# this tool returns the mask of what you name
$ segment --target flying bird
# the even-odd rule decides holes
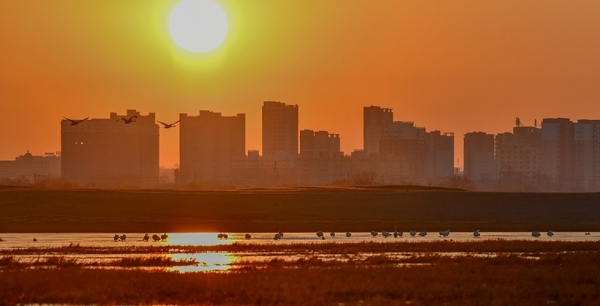
[[[173,123],[169,124],[159,121],[156,121],[163,125],[165,129],[167,129],[172,128],[177,126],[174,125],[180,122],[180,120],[177,121]]]
[[[137,115],[133,115],[135,116],[132,116],[128,118],[120,118],[115,122],[118,122],[122,120],[125,124],[129,124],[133,122],[137,122],[134,119],[139,117]]]
[[[89,119],[89,117],[85,117],[87,118],[76,120],[78,119],[71,119],[64,117],[63,118],[71,122],[71,126],[73,126],[83,122]]]

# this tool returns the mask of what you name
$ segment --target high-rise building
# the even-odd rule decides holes
[[[272,101],[265,101],[262,108],[262,143],[263,155],[265,158],[278,160],[283,159],[288,160],[292,160],[296,158],[298,154],[298,132],[299,128],[298,113],[298,105],[286,105],[285,103]]]
[[[446,179],[450,178],[454,176],[454,133],[446,133],[442,134],[441,132],[436,130],[436,131],[427,132],[426,138],[428,174],[428,178],[433,180]]]
[[[364,107],[363,118],[363,142],[364,150],[370,153],[380,153],[380,142],[381,132],[383,128],[393,123],[393,113],[391,108],[383,108],[376,106],[370,106],[368,107]]]
[[[508,175],[519,175],[531,178],[538,178],[541,170],[542,155],[541,146],[541,129],[534,127],[517,126],[513,128],[513,133],[504,133],[496,135],[496,157],[498,170],[501,174]]]
[[[542,163],[541,172],[553,181],[557,190],[571,190],[571,186],[573,177],[574,159],[574,123],[566,118],[545,118],[542,122]]]
[[[227,117],[217,113],[201,109],[198,116],[189,116],[184,113],[180,115],[180,182],[184,183],[205,181],[228,182],[232,179],[232,170],[234,159],[245,156],[245,113]]]
[[[380,155],[398,160],[402,165],[402,171],[396,175],[413,182],[424,181],[427,177],[428,170],[425,140],[426,140],[426,132],[425,128],[419,127],[415,127],[413,122],[406,122],[396,121],[382,127],[380,135],[380,140],[379,151]]]
[[[481,132],[466,133],[464,139],[464,176],[469,179],[475,182],[483,182],[497,179],[497,173],[496,164],[494,156],[494,135]]]
[[[159,172],[159,128],[155,121],[155,113],[143,116],[135,110],[128,110],[125,116],[111,113],[109,118],[93,119],[74,125],[68,120],[61,120],[61,174],[64,179],[81,183],[92,183],[100,185],[111,185],[132,184],[142,186],[154,186],[158,184]]]
[[[578,184],[577,189],[583,191],[596,192],[600,191],[600,120],[579,120],[574,125],[574,180]]]
[[[322,156],[330,156],[335,153],[340,153],[340,139],[339,134],[330,134],[326,131],[315,131],[307,129],[300,131],[300,152],[302,156],[311,156],[315,157]]]

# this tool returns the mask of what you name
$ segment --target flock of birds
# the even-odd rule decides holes
[[[127,117],[123,117],[116,120],[116,123],[122,121],[126,124],[129,124],[135,122],[138,117],[139,116],[135,115],[128,118]],[[85,121],[89,120],[89,116],[83,119],[71,119],[64,117],[62,117],[66,120],[67,120],[71,123],[71,127],[79,124]],[[162,127],[166,129],[177,127],[176,126],[176,124],[180,122],[180,120],[177,121],[169,124],[160,121],[156,121],[164,126]]]
[[[393,236],[394,238],[403,237],[404,232],[399,231],[395,228],[393,233],[386,231],[382,231],[381,233],[384,238],[389,238],[387,237]],[[411,230],[409,233],[412,237],[418,236],[423,237],[427,236],[428,232],[424,231],[419,232]],[[447,230],[439,231],[439,236],[446,238],[450,235],[450,231],[448,228]],[[279,232],[274,235],[274,240],[281,240],[284,236],[284,232]],[[325,236],[323,231],[317,231],[316,235],[318,239],[325,240]],[[228,239],[228,235],[224,233],[219,233],[217,237],[220,239]],[[478,238],[481,236],[480,230],[475,230],[473,233],[473,237]],[[540,237],[541,233],[538,231],[534,231],[530,234],[534,237]],[[373,238],[379,235],[379,232],[375,231],[371,231],[371,235]],[[554,236],[554,232],[550,230],[545,233],[550,237]],[[348,238],[352,236],[352,232],[346,232],[345,235]],[[336,233],[332,231],[329,233],[330,237],[335,237]],[[245,234],[245,239],[251,239],[251,234]],[[586,232],[585,235],[590,235],[590,232]]]
[[[153,241],[157,242],[158,241],[163,241],[167,239],[168,237],[169,236],[165,233],[161,235],[160,236],[156,234],[152,235],[152,237]],[[120,236],[117,234],[115,234],[114,237],[113,236],[115,242],[120,241],[126,241],[127,237],[125,234],[124,234]],[[149,241],[150,237],[148,233],[146,233],[143,238],[142,240],[145,242]]]
[[[169,236],[165,233],[159,236],[160,235],[155,234],[151,237],[146,233],[142,240],[146,242],[150,240],[150,237],[155,242],[160,241],[165,241]],[[403,237],[403,232],[399,231],[395,228],[394,232],[382,231],[381,233],[384,238],[392,236],[395,238]],[[410,230],[409,234],[413,237],[417,236],[424,237],[428,234],[425,230],[419,232]],[[127,238],[126,234],[121,235],[115,234],[113,238],[115,242],[121,241],[125,242]],[[439,236],[446,238],[450,235],[450,231],[448,228],[447,230],[439,231]],[[274,240],[281,240],[284,236],[284,232],[279,232],[274,235]],[[317,231],[316,235],[318,239],[325,240],[325,236],[323,231]],[[225,233],[219,233],[217,236],[218,239],[228,239],[228,235]],[[473,232],[473,237],[478,238],[482,235],[479,229]],[[537,238],[542,235],[539,231],[533,231],[530,235]],[[370,235],[374,238],[380,234],[376,231],[372,231]],[[554,232],[550,230],[545,233],[550,237],[554,236]],[[248,233],[244,235],[244,239],[250,239],[253,237]],[[345,236],[349,238],[352,236],[352,232],[346,232]],[[329,233],[330,237],[335,237],[336,233],[333,231]],[[591,232],[585,232],[584,235],[589,236]],[[33,238],[33,242],[37,242],[37,238]],[[3,241],[1,237],[0,241]]]

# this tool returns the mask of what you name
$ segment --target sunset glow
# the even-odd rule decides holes
[[[36,154],[60,150],[60,123],[61,118],[100,118],[111,112],[135,109],[143,113],[155,112],[159,121],[175,122],[179,113],[195,114],[202,109],[220,112],[224,115],[246,114],[246,149],[261,149],[261,104],[267,99],[300,106],[300,129],[324,130],[341,135],[341,150],[347,154],[362,147],[362,108],[371,105],[393,108],[397,120],[412,121],[419,126],[456,133],[455,154],[462,164],[462,135],[476,130],[498,133],[510,130],[516,116],[528,125],[545,117],[596,118],[600,110],[598,80],[600,76],[600,20],[597,16],[600,4],[596,1],[452,1],[377,1],[214,1],[228,17],[225,39],[211,52],[192,52],[180,47],[171,35],[169,21],[182,1],[81,1],[63,0],[50,2],[24,1],[0,1],[0,60],[0,113],[5,114],[0,129],[0,138],[5,144],[0,151],[0,160],[11,160],[29,150]],[[160,164],[169,167],[179,163],[179,135],[176,129],[160,131]]]

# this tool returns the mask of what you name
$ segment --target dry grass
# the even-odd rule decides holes
[[[455,252],[486,253],[505,252],[509,253],[522,252],[600,251],[600,241],[542,241],[520,240],[499,240],[484,240],[475,242],[455,241],[407,242],[403,241],[382,243],[374,242],[340,243],[322,242],[289,244],[258,244],[236,243],[228,245],[194,246],[145,246],[113,247],[72,247],[68,246],[62,247],[34,248],[0,249],[0,255],[71,254],[163,254],[186,253],[219,252],[261,252],[265,253],[282,252],[305,253],[316,252],[326,254],[345,254],[399,252]]]
[[[285,262],[275,261],[266,268],[227,274],[219,273],[192,273],[188,274],[135,270],[91,270],[74,267],[48,270],[13,269],[0,272],[0,296],[6,304],[27,303],[174,304],[229,305],[335,305],[342,303],[353,305],[404,305],[406,301],[416,305],[505,305],[509,304],[536,305],[551,303],[571,305],[596,305],[600,300],[600,257],[598,252],[587,253],[545,254],[538,260],[525,259],[518,256],[500,256],[496,258],[442,258],[430,265],[399,267],[384,263],[379,266],[360,267],[351,264],[329,265],[315,259],[307,259],[299,269],[288,269]]]
[[[188,259],[174,260],[168,257],[157,256],[147,257],[140,256],[138,257],[127,257],[103,264],[105,266],[135,267],[162,267],[185,266],[195,266],[199,263],[194,259]]]
[[[63,268],[76,267],[126,267],[130,268],[143,267],[163,267],[186,266],[195,266],[199,263],[194,259],[189,259],[173,260],[172,258],[161,256],[149,256],[125,257],[115,260],[99,262],[87,261],[78,261],[77,259],[58,256],[40,257],[33,261],[27,261],[19,260],[13,256],[0,257],[0,268],[11,269],[21,269],[29,267]]]

